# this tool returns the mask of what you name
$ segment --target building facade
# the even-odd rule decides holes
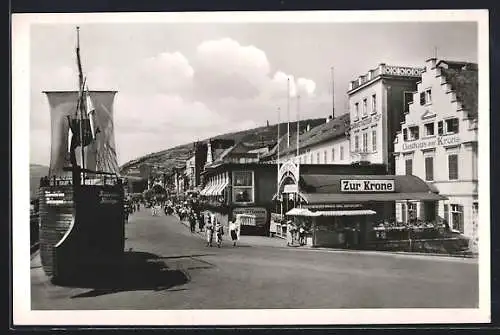
[[[333,164],[351,164],[350,148],[348,135],[349,119],[350,115],[346,113],[334,119],[326,118],[326,122],[313,128],[307,126],[303,128],[299,136],[299,150],[297,155],[297,132],[291,134],[288,146],[287,133],[279,140],[280,146],[280,164],[291,160],[296,163],[305,164],[320,164],[324,165]],[[274,148],[269,154],[264,156],[265,159],[270,157],[273,161],[277,161],[277,148]]]
[[[477,160],[478,151],[477,106],[477,65],[472,63],[439,61],[431,59],[426,62],[425,70],[422,74],[422,79],[413,95],[413,101],[409,105],[409,109],[402,124],[402,129],[395,138],[396,173],[400,175],[416,175],[432,185],[449,200],[440,201],[436,209],[421,202],[408,204],[400,203],[395,206],[398,220],[405,221],[412,217],[424,219],[433,211],[437,211],[438,215],[453,230],[473,239],[477,238],[478,210],[478,183]]]
[[[387,173],[394,174],[395,166],[393,154],[394,148],[393,140],[396,132],[400,130],[400,124],[403,119],[407,103],[413,96],[417,83],[420,79],[423,69],[411,67],[391,66],[380,63],[378,67],[350,82],[349,86],[348,95],[350,114],[350,143],[351,161],[360,163],[383,164],[387,165]]]

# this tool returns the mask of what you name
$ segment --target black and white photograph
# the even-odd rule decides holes
[[[482,323],[490,321],[489,85],[488,14],[487,10],[297,12],[13,14],[12,36],[13,302],[14,323],[21,325],[204,325]]]

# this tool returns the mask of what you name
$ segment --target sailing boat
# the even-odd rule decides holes
[[[49,101],[51,116],[51,158],[48,176],[43,178],[40,183],[40,245],[42,265],[47,276],[63,281],[82,277],[82,273],[97,273],[96,269],[100,267],[106,268],[123,254],[124,246],[124,190],[123,181],[119,174],[115,147],[113,121],[113,102],[116,91],[90,91],[83,73],[80,55],[79,29],[77,26],[77,40],[76,55],[79,74],[78,83],[78,91],[55,91],[45,92]]]

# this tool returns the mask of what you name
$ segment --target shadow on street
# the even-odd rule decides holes
[[[145,252],[137,252],[129,251],[124,253],[122,261],[115,264],[107,264],[106,268],[98,271],[78,276],[78,278],[72,278],[70,281],[58,282],[53,283],[60,286],[79,288],[88,288],[92,290],[70,297],[77,298],[93,297],[120,292],[144,290],[163,291],[189,282],[189,275],[183,271],[178,269],[169,269],[162,260],[160,256]]]

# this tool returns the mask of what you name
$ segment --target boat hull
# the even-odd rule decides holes
[[[98,275],[100,271],[119,261],[124,251],[124,225],[125,221],[124,212],[124,193],[122,184],[114,185],[53,185],[40,187],[40,251],[43,270],[50,277],[60,281],[75,280],[85,278],[92,274]]]

